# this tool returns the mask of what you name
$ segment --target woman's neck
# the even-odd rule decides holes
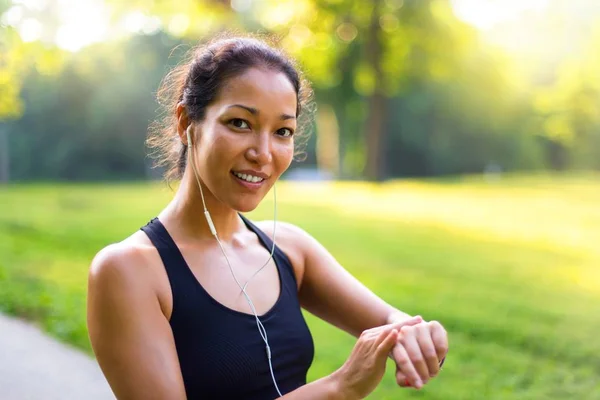
[[[170,221],[174,223],[179,231],[186,236],[201,239],[205,239],[213,237],[204,213],[204,207],[198,185],[195,179],[186,173],[183,178],[175,196],[159,217],[163,222]],[[236,210],[224,204],[213,196],[205,185],[201,183],[207,210],[209,211],[211,219],[216,229],[217,234],[221,240],[228,241],[239,231],[243,224]]]

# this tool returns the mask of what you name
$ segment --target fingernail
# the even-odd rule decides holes
[[[418,379],[415,384],[415,387],[418,389],[422,388],[423,384],[421,380],[419,379]]]

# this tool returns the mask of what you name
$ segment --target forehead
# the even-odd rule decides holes
[[[279,113],[280,112],[295,115],[297,100],[295,90],[290,80],[285,73],[268,69],[260,68],[251,68],[240,75],[230,78],[221,89],[219,94],[215,100],[215,103],[219,103],[224,106],[231,104],[240,103],[266,111]]]

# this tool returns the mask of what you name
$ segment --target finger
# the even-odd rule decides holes
[[[371,330],[369,331],[365,331],[361,337],[359,341],[362,342],[365,347],[366,354],[371,354],[376,351],[378,347],[387,337],[389,333],[382,330],[377,331],[375,330]]]
[[[401,386],[413,386],[417,388],[421,388],[423,384],[416,369],[415,368],[404,346],[400,343],[396,343],[396,346],[392,349],[393,357],[397,366],[398,371],[402,374],[402,380],[399,380],[397,371],[397,383]],[[408,378],[408,382],[404,381]]]
[[[419,375],[424,385],[429,379],[429,371],[423,355],[416,337],[416,331],[413,329],[402,329],[402,335],[400,341],[403,345],[406,350],[411,361]]]
[[[439,360],[443,360],[446,356],[448,352],[448,341],[447,332],[439,322],[435,321],[429,322],[431,335],[432,340]]]
[[[385,330],[381,327],[377,327],[369,329],[368,329],[362,332],[360,336],[360,338],[361,338],[368,341],[372,341],[376,340],[383,334],[382,340],[386,337],[390,330],[390,329]]]
[[[417,338],[417,342],[424,357],[429,373],[429,378],[433,377],[437,375],[439,371],[439,360],[431,336],[430,330],[428,324],[422,324],[415,327],[417,333],[416,338]]]
[[[401,321],[399,321],[385,325],[383,325],[368,329],[362,332],[361,335],[366,337],[371,338],[378,335],[383,331],[387,335],[391,330],[395,329],[399,331],[403,326],[412,326],[423,322],[422,316],[414,316]]]
[[[411,384],[409,379],[399,370],[397,370],[396,375],[396,380],[398,385],[402,387],[411,387]]]
[[[392,350],[393,346],[396,344],[397,340],[398,331],[394,329],[388,333],[378,346],[377,349],[377,358],[386,358],[388,353]]]
[[[410,381],[401,371],[397,371],[396,374],[396,380],[398,384],[400,387],[409,388],[413,388]],[[414,388],[418,390],[423,386]]]
[[[395,329],[399,330],[404,326],[413,326],[423,322],[423,320],[421,316],[414,316],[401,321],[399,321],[386,325],[387,330],[388,329]]]

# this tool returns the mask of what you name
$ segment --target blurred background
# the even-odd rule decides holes
[[[304,162],[294,162],[281,185],[279,218],[299,225],[322,241],[346,268],[382,297],[404,311],[440,321],[449,329],[452,349],[444,372],[419,393],[394,387],[393,368],[370,398],[479,399],[600,399],[600,317],[600,7],[600,2],[590,0],[219,0],[0,0],[0,311],[35,321],[53,336],[91,354],[85,323],[86,270],[95,253],[106,245],[123,239],[156,215],[174,194],[161,180],[162,171],[153,167],[144,144],[149,124],[161,116],[155,96],[161,80],[191,47],[223,29],[278,34],[281,46],[298,59],[314,88],[317,107]],[[307,314],[318,352],[309,379],[327,375],[342,364],[355,341]],[[251,218],[272,218],[272,204],[269,196]]]

